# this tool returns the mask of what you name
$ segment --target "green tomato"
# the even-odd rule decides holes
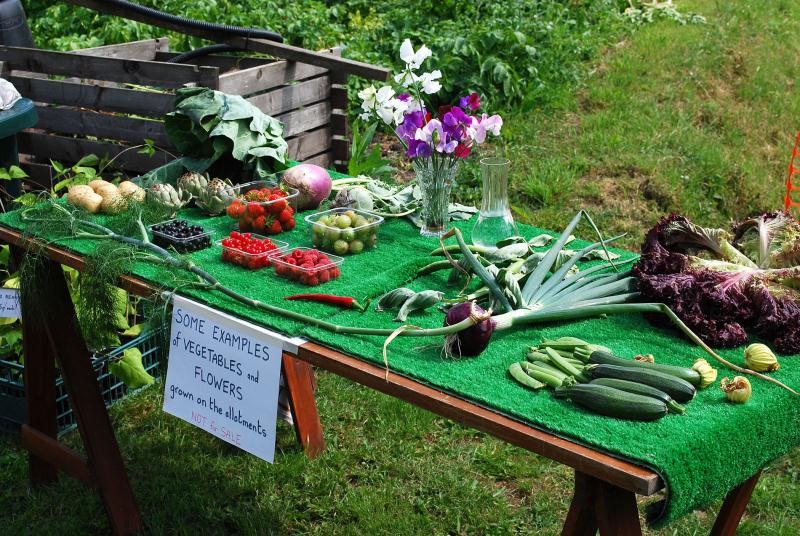
[[[368,224],[369,223],[367,219],[362,215],[358,215],[354,218],[353,223],[353,227],[357,227],[355,228],[361,227]]]
[[[351,253],[356,254],[362,252],[364,248],[364,243],[361,241],[356,239],[349,243],[349,249]]]
[[[335,226],[341,229],[344,229],[350,227],[352,222],[350,217],[346,215],[342,214],[342,215],[337,216],[335,222]]]
[[[315,233],[312,237],[312,241],[315,247],[319,247],[323,244],[324,240],[323,236]]]
[[[367,241],[371,235],[375,232],[374,228],[370,227],[365,227],[360,229],[356,232],[357,238],[363,241]]]
[[[353,229],[351,228],[347,228],[341,231],[341,239],[346,241],[349,242],[354,240],[355,238],[355,233]]]
[[[330,241],[335,241],[339,239],[341,234],[341,230],[334,228],[327,228],[325,231],[325,238]]]
[[[317,223],[321,225],[322,226],[330,226],[331,224],[331,217],[327,215],[325,215],[318,218]]]
[[[314,223],[313,228],[314,235],[324,236],[326,231],[326,229],[325,225],[318,221],[318,222]]]
[[[333,246],[334,252],[339,255],[347,254],[348,250],[348,243],[343,240],[337,240]]]

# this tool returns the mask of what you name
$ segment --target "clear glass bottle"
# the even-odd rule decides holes
[[[508,178],[510,166],[510,161],[502,157],[488,157],[480,160],[483,188],[482,202],[479,216],[473,228],[471,237],[474,245],[491,248],[495,248],[497,242],[507,237],[518,235],[518,230],[511,212],[508,197]]]

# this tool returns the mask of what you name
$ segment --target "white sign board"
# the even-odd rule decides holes
[[[21,318],[21,307],[19,290],[11,288],[0,288],[0,318]]]
[[[268,331],[179,296],[174,296],[168,368],[165,386],[164,411],[180,418],[250,453],[271,463],[274,457],[279,382],[281,369],[282,343],[271,335]]]

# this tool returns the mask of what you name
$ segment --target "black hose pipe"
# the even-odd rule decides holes
[[[178,54],[167,61],[169,63],[185,63],[195,58],[217,53],[228,52],[234,52],[243,50],[242,48],[225,44],[215,44],[202,47]]]
[[[102,0],[103,3],[110,4],[132,11],[159,19],[165,22],[203,30],[208,30],[228,33],[245,37],[263,39],[279,42],[284,42],[283,37],[279,34],[273,31],[212,23],[208,22],[185,18],[160,11],[155,9],[130,2],[126,0]]]

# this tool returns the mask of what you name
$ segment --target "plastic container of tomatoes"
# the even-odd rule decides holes
[[[316,249],[303,247],[298,247],[289,252],[284,251],[272,257],[271,261],[275,267],[275,273],[279,276],[310,286],[316,286],[341,277],[340,265],[345,260],[341,257],[325,253]]]
[[[312,243],[320,249],[340,255],[357,254],[373,249],[377,244],[377,236],[379,228],[384,221],[383,217],[363,210],[343,208],[335,208],[326,211],[315,213],[305,217],[305,221],[309,223]]]
[[[292,230],[296,225],[295,217],[297,206],[298,190],[290,187],[280,186],[274,181],[260,180],[234,186],[232,196],[226,210],[228,217],[235,221],[240,231],[245,232],[251,232],[263,235],[273,235]]]
[[[237,265],[252,270],[256,270],[272,266],[271,258],[288,248],[288,243],[251,233],[241,233],[234,231],[228,237],[217,242],[222,249],[221,258],[223,262]]]

